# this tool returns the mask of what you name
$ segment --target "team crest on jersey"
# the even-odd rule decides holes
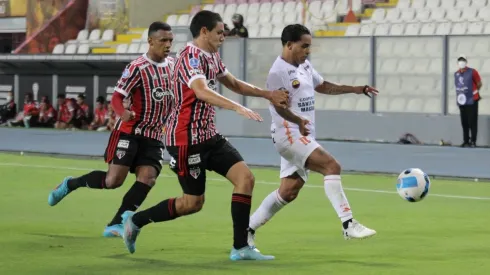
[[[116,157],[117,155],[118,159],[122,159],[125,155],[125,151],[121,150],[117,150],[116,153]]]
[[[157,87],[152,90],[152,97],[155,101],[159,101],[158,102],[163,100],[165,96],[173,96],[173,94],[169,91],[168,90],[164,91],[161,87]]]
[[[200,173],[201,172],[200,167],[194,167],[192,168],[191,168],[189,172],[192,177],[196,179],[199,177]]]
[[[199,59],[195,58],[191,58],[189,61],[190,66],[194,68],[198,68],[199,66]]]
[[[128,68],[127,68],[123,71],[122,78],[128,78],[130,76],[130,72]]]
[[[299,80],[295,79],[292,81],[292,87],[296,89],[300,87],[300,83]]]

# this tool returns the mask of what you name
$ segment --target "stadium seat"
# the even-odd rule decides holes
[[[248,3],[241,3],[240,5],[239,3],[236,9],[235,13],[242,14],[243,16],[247,15],[249,6],[248,7]]]
[[[487,0],[473,0],[471,4],[471,6],[478,9],[487,6]]]
[[[283,21],[285,25],[292,24],[293,24],[297,23],[298,19],[298,14],[293,12],[285,14],[284,21]]]
[[[104,41],[113,41],[114,39],[114,30],[112,29],[108,29],[103,32],[101,40]]]
[[[260,27],[255,25],[251,25],[248,29],[249,35],[250,38],[254,38],[258,37],[258,34],[260,30]]]
[[[370,20],[373,22],[378,23],[383,22],[385,19],[385,10],[383,9],[375,9],[372,15]]]
[[[432,9],[430,15],[430,20],[433,21],[440,22],[444,22],[445,20],[446,10],[442,8],[435,8],[437,9]]]
[[[89,54],[90,52],[90,48],[88,44],[81,44],[78,46],[77,53],[78,54]]]
[[[183,14],[179,16],[177,21],[176,26],[188,26],[189,18],[189,14]]]
[[[406,9],[410,8],[411,0],[399,0],[397,4],[396,8],[401,9]]]
[[[410,23],[405,26],[405,33],[403,33],[407,36],[415,36],[419,34],[421,28],[421,24],[419,23]]]
[[[213,10],[215,13],[219,13],[220,15],[224,14],[225,6],[224,4],[216,4],[215,6],[214,4]]]
[[[460,9],[449,9],[451,10],[447,10],[445,16],[445,20],[453,22],[457,22],[460,21],[461,16],[462,12]]]
[[[348,26],[344,35],[347,36],[358,36],[361,26],[358,24],[353,24]]]
[[[117,45],[116,49],[116,53],[119,54],[125,54],[127,52],[128,48],[128,44],[120,44],[118,45]]]
[[[414,20],[415,16],[415,9],[408,8],[403,10],[402,9],[400,16],[400,20],[403,22],[412,22]]]
[[[272,27],[269,25],[263,25],[260,29],[258,36],[258,37],[265,38],[270,37],[272,33]]]
[[[75,44],[68,44],[65,48],[65,54],[75,54],[77,50],[77,45]]]
[[[234,13],[235,13],[237,9],[237,4],[235,3],[231,3],[233,4],[227,4],[225,9],[224,12],[224,16],[225,18],[232,17]]]
[[[419,33],[420,35],[424,35],[426,36],[430,35],[434,35],[437,27],[437,24],[435,23],[426,23],[424,24],[423,24]]]
[[[57,44],[53,49],[52,54],[62,54],[64,53],[64,49],[66,47],[62,44]]]
[[[396,36],[402,36],[404,33],[405,24],[392,24],[389,33],[389,35]]]
[[[252,14],[257,14],[259,13],[260,5],[259,3],[250,3],[248,7],[247,16],[254,15]]]
[[[441,1],[442,0],[427,0],[426,4],[426,8],[430,9],[434,9],[440,7]]]
[[[439,23],[435,34],[438,35],[446,35],[450,34],[452,26],[452,23],[448,22],[442,22],[444,23]]]
[[[309,3],[307,13],[311,13],[314,17],[321,18],[321,17],[324,12],[322,9],[322,2],[320,1],[314,1]]]
[[[149,44],[147,43],[141,43],[140,47],[139,48],[138,52],[142,54],[148,52],[149,48]]]
[[[202,9],[202,10],[213,11],[214,11],[214,5],[210,4],[207,4],[203,6]]]
[[[88,40],[92,42],[92,41],[96,41],[100,40],[101,36],[101,32],[100,29],[95,29],[91,31],[89,36]]]
[[[416,12],[414,21],[421,22],[429,22],[431,21],[430,16],[431,18],[431,10],[427,9],[417,9]]]
[[[275,26],[272,30],[271,37],[278,38],[280,38],[282,34],[283,28],[282,26]]]
[[[490,21],[490,6],[486,6],[486,7],[480,9],[478,13],[478,19],[482,21]]]
[[[454,9],[456,5],[456,0],[442,0],[441,3],[441,8],[448,10]],[[462,0],[457,0],[460,1]]]
[[[259,9],[259,13],[263,14],[264,13],[271,13],[272,5],[272,3],[270,2],[262,2],[260,5]]]
[[[249,28],[256,24],[257,23],[259,19],[258,15],[254,14],[255,15],[248,15],[248,16],[244,18],[245,22],[245,25]]]
[[[362,24],[359,32],[359,36],[372,36],[374,32],[375,26],[370,24]]]
[[[426,4],[425,0],[413,0],[412,3],[411,7],[416,9],[420,9],[424,8]],[[433,1],[437,1],[439,0],[435,0]]]
[[[76,39],[67,41],[66,43],[84,43],[88,42],[88,37],[89,33],[87,29],[82,29],[84,30],[79,31]]]
[[[170,25],[171,26],[175,26],[177,25],[178,15],[172,14],[167,17],[166,23]]]
[[[387,36],[389,32],[390,26],[390,24],[378,24],[375,29],[374,34],[376,36]]]
[[[399,9],[389,9],[384,20],[385,21],[393,23],[400,22],[400,17],[401,13]]]
[[[466,7],[465,9],[464,7],[460,20],[463,21],[478,21],[478,17],[477,16],[478,12],[477,8],[473,7]]]
[[[138,43],[131,43],[128,48],[127,53],[132,54],[137,54],[139,50],[140,44]]]
[[[451,34],[454,35],[462,35],[466,34],[468,23],[466,22],[457,22],[459,23],[454,23],[451,30]]]

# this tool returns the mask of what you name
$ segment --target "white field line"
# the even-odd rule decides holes
[[[66,170],[83,171],[87,171],[98,170],[93,168],[83,168],[63,166],[55,166],[39,165],[16,163],[0,163],[0,166],[20,167],[49,169]],[[463,196],[452,195],[440,194],[429,193],[429,196],[456,199],[481,200],[489,200],[490,202],[490,197]],[[346,190],[350,191],[365,192],[374,193],[395,194],[399,194],[394,191],[381,190],[377,189],[353,188],[343,188]],[[256,183],[260,184],[271,185],[279,185],[279,181],[277,182],[272,182],[256,180]],[[228,182],[228,180],[221,178],[206,178],[211,181]],[[305,184],[304,187],[311,188],[323,188],[323,186],[317,185],[311,185]],[[167,178],[175,178],[174,175],[165,174],[161,173],[160,177]]]

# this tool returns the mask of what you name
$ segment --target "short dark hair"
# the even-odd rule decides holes
[[[76,96],[80,99],[85,99],[85,95],[83,94],[78,94],[78,96]]]
[[[148,32],[148,36],[150,36],[154,33],[160,30],[166,31],[170,31],[172,30],[170,25],[166,23],[159,21],[155,21],[157,22],[153,22],[149,27]]]
[[[61,94],[61,93],[57,95],[57,99],[65,99],[66,98],[65,94]]]
[[[214,29],[218,23],[219,22],[223,22],[223,20],[221,16],[217,13],[212,12],[212,11],[203,10],[199,12],[195,14],[195,15],[192,19],[190,26],[190,30],[193,37],[193,38],[197,38],[200,34],[200,30],[204,27],[210,31]]]
[[[283,46],[287,44],[287,42],[296,42],[300,41],[302,36],[305,35],[311,35],[310,31],[304,26],[300,24],[293,24],[285,27],[282,32],[281,37],[281,41]]]
[[[105,98],[102,96],[98,96],[96,100],[97,104],[98,103],[104,104],[105,102]]]

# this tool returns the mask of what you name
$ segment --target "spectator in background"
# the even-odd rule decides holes
[[[0,125],[5,123],[10,120],[15,118],[17,106],[14,100],[13,94],[12,92],[8,92],[6,99],[6,103],[2,105],[0,105]]]
[[[40,108],[38,123],[38,127],[53,128],[55,124],[57,116],[57,113],[55,109],[50,102],[47,96],[43,96],[40,103]]]
[[[467,59],[465,55],[460,55],[457,60],[459,69],[454,73],[457,101],[460,111],[461,122],[463,130],[463,143],[460,147],[476,147],[478,120],[478,103],[481,98],[479,92],[479,91],[482,86],[481,78],[476,69],[467,66]],[[471,132],[471,138],[470,135],[470,130]]]
[[[230,31],[229,36],[233,36],[237,37],[248,38],[248,32],[247,28],[243,25],[244,21],[244,19],[242,15],[240,14],[234,14],[232,18],[232,21],[234,25],[234,28]]]
[[[24,105],[23,108],[23,112],[19,112],[17,116],[13,121],[9,121],[8,124],[10,126],[17,126],[29,128],[30,127],[35,127],[37,123],[39,114],[38,104],[33,99],[33,93],[29,93],[25,95]]]
[[[67,100],[65,94],[58,94],[57,99],[57,117],[55,125],[56,130],[57,129],[64,129],[67,127],[67,123],[69,118],[69,112],[67,108]]]
[[[108,120],[106,117],[108,111],[105,105],[105,100],[103,96],[99,96],[96,100],[96,105],[94,111],[94,116],[93,120],[87,129],[92,130],[96,130],[100,131],[107,130],[107,126]]]
[[[89,105],[85,103],[85,95],[81,94],[79,94],[77,98],[77,103],[81,111],[81,117],[82,125],[85,126],[90,124],[91,120],[91,113],[90,115]]]
[[[81,129],[83,124],[84,117],[84,113],[83,111],[77,103],[77,100],[73,98],[69,98],[67,102],[67,108],[69,113],[68,117],[67,128],[77,129]]]

